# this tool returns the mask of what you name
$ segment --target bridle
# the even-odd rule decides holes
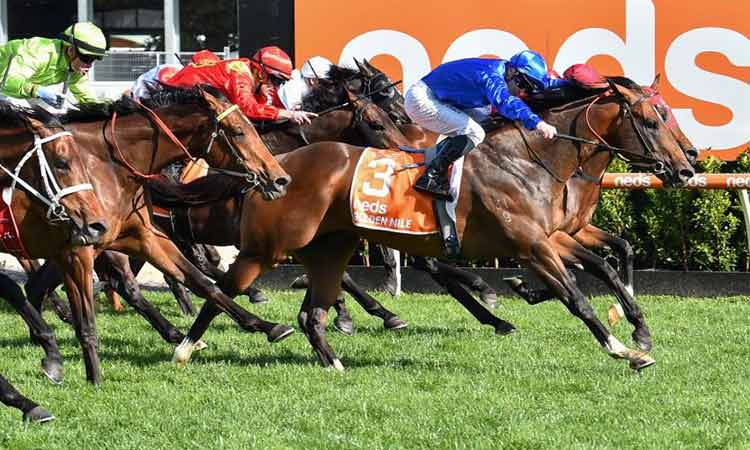
[[[89,183],[84,183],[64,188],[60,187],[51,169],[43,150],[44,144],[65,136],[73,136],[69,131],[62,131],[42,139],[38,134],[33,133],[34,142],[21,159],[14,170],[12,171],[0,164],[0,168],[13,179],[10,189],[12,193],[17,184],[41,202],[47,207],[46,217],[50,223],[66,223],[72,220],[65,207],[60,201],[63,197],[82,191],[93,190],[93,186]],[[20,177],[20,172],[24,166],[33,156],[37,157],[43,186],[46,196],[41,193]]]
[[[219,168],[211,168],[212,171],[227,175],[245,178],[246,182],[250,185],[247,189],[254,189],[260,185],[260,178],[258,174],[247,167],[244,163],[244,159],[231,141],[230,137],[220,125],[223,120],[231,114],[239,111],[239,106],[235,104],[218,114],[213,119],[214,129],[210,135],[210,139],[205,149],[198,157],[209,155],[218,137],[222,139],[229,150],[229,155],[234,158],[237,164],[245,168],[245,173]],[[145,111],[157,128],[161,131],[186,155],[189,160],[194,162],[198,160],[176,136],[160,118],[156,112],[136,100],[136,103]],[[117,142],[115,131],[116,127],[117,113],[112,114],[111,125],[111,133],[114,147],[119,159],[128,169],[134,175],[139,179],[146,180],[160,177],[160,174],[144,174],[139,171],[126,159]]]

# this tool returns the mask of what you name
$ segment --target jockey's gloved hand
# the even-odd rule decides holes
[[[317,117],[316,113],[294,110],[295,111],[287,110],[282,110],[280,113],[280,117],[286,118],[294,122],[299,125],[309,124],[313,118]]]
[[[536,129],[541,132],[545,139],[552,139],[557,135],[557,131],[555,127],[543,121],[542,121],[537,124]]]
[[[60,95],[54,90],[49,88],[43,87],[37,87],[35,91],[35,97],[43,101],[54,108],[61,108],[64,98]]]

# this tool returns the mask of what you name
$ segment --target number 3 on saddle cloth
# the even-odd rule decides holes
[[[361,154],[355,172],[350,194],[350,208],[354,225],[362,228],[417,235],[440,233],[445,240],[447,233],[457,239],[455,223],[456,219],[455,213],[463,169],[463,156],[454,163],[450,170],[450,190],[454,200],[450,202],[436,201],[430,195],[417,191],[412,187],[425,170],[425,159],[430,160],[434,157],[434,147],[426,151],[404,148],[397,150],[387,150],[367,148]]]
[[[12,201],[12,190],[8,187],[4,187],[0,196],[0,244],[3,246],[1,250],[18,258],[30,259],[26,249],[21,240],[20,233],[14,216],[13,216],[11,207]]]

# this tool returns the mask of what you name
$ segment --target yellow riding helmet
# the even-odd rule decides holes
[[[67,28],[60,36],[61,39],[74,47],[78,53],[82,54],[95,56],[100,58],[105,56],[107,49],[107,40],[102,30],[91,22],[78,22]]]

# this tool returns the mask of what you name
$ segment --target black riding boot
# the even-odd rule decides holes
[[[438,151],[436,156],[429,164],[424,174],[419,178],[415,184],[415,189],[432,195],[437,198],[448,201],[452,200],[449,190],[449,180],[447,174],[447,170],[452,163],[474,147],[473,143],[466,135],[462,135],[454,137],[449,137],[437,144]]]

